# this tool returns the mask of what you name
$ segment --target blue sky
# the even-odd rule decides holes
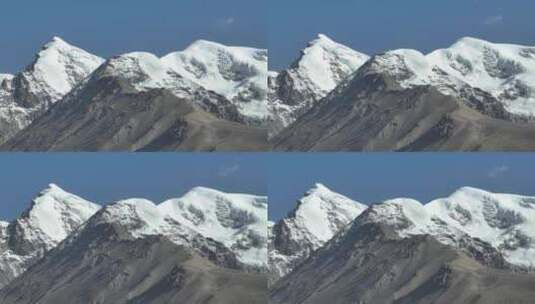
[[[180,196],[193,187],[198,186],[205,186],[225,191],[263,195],[267,194],[266,183],[266,169],[260,155],[248,154],[231,154],[219,153],[215,154],[197,153],[70,153],[44,153],[38,154],[26,153],[4,154],[0,158],[0,219],[11,219],[17,216],[30,205],[32,199],[50,183],[55,183],[64,189],[96,203],[107,203],[122,199],[136,197],[147,198],[155,202],[160,202],[168,198]]]
[[[71,43],[101,56],[106,57],[132,51],[147,51],[160,55],[173,51],[182,49],[197,39],[206,39],[232,45],[241,45],[267,48],[266,18],[267,13],[265,0],[101,0],[83,1],[61,0],[24,0],[22,1],[3,1],[0,11],[0,26],[2,33],[0,40],[0,72],[14,73],[31,62],[36,51],[54,36],[59,36]]]
[[[462,186],[472,186],[496,192],[515,193],[535,196],[535,154],[508,153],[504,154],[483,153],[348,153],[283,154],[273,155],[267,161],[269,185],[268,190],[270,219],[275,220],[283,216],[295,206],[295,202],[316,182],[321,182],[333,190],[365,204],[374,203],[397,197],[410,197],[425,203],[435,198],[447,196]]]
[[[532,16],[535,9],[535,1],[523,0],[439,0],[432,1],[416,0],[393,1],[382,0],[269,0],[269,28],[270,68],[276,70],[284,68],[299,55],[300,50],[319,33],[323,33],[338,41],[365,53],[372,54],[398,48],[415,48],[424,52],[448,46],[460,38],[466,36],[478,37],[492,41],[535,45],[535,21]]]

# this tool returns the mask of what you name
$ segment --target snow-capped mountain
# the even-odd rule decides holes
[[[484,241],[489,244],[504,256],[506,261],[522,268],[531,269],[535,268],[535,229],[535,197],[531,197],[509,194],[497,194],[469,187],[465,187],[458,190],[449,197],[432,201],[424,205],[414,200],[408,199],[395,199],[370,207],[367,219],[373,221],[386,223],[396,228],[396,232],[401,236],[428,234],[433,236],[439,241],[447,245],[462,248],[465,244],[465,237]]]
[[[289,273],[270,287],[270,302],[277,303],[381,303],[494,303],[511,302],[528,303],[533,295],[531,286],[535,281],[533,270],[534,229],[533,229],[535,198],[521,195],[494,193],[464,186],[448,197],[434,200],[426,204],[407,198],[399,198],[372,205],[364,211]]]
[[[531,86],[535,73],[534,66],[533,47],[492,43],[472,38],[463,38],[449,48],[435,51],[427,55],[415,50],[405,49],[395,50],[373,56],[354,73],[332,91],[311,111],[299,116],[297,123],[287,128],[273,140],[277,149],[294,150],[472,150],[532,150],[535,144],[531,139],[535,133],[533,110],[535,104]],[[497,137],[508,137],[509,141],[493,141]]]
[[[267,197],[226,193],[203,187],[194,188],[181,197],[169,200],[157,205],[147,200],[135,198],[121,201],[102,207],[67,192],[52,184],[34,199],[31,206],[20,217],[9,223],[0,221],[0,290],[22,274],[29,268],[50,255],[58,254],[67,248],[71,251],[82,250],[71,246],[85,246],[97,242],[124,244],[137,241],[140,245],[155,241],[164,243],[164,248],[168,248],[167,242],[173,243],[172,247],[192,252],[219,267],[263,273],[268,270],[267,245]],[[91,252],[87,251],[84,259],[92,259]]]
[[[93,216],[79,229],[41,259],[19,277],[0,290],[0,302],[28,304],[37,302],[45,304],[66,303],[100,303],[104,304],[129,303],[211,303],[234,304],[266,304],[267,292],[267,275],[257,266],[262,261],[254,261],[252,265],[244,265],[238,258],[253,258],[255,245],[248,242],[248,236],[255,237],[254,227],[249,230],[246,224],[256,220],[254,213],[256,208],[265,204],[265,199],[259,199],[241,194],[224,194],[217,191],[203,188],[196,188],[180,199],[170,200],[156,207],[152,202],[141,199],[132,199],[115,203],[104,208]],[[234,247],[229,249],[223,242]],[[210,235],[221,239],[212,239]]]
[[[315,250],[321,247],[343,228],[364,211],[368,207],[339,194],[334,192],[321,184],[317,184],[307,192],[298,202],[296,207],[284,218],[275,223],[270,223],[269,244],[270,278],[270,282],[274,282],[289,273],[295,267],[304,260]]]
[[[325,96],[341,82],[358,69],[369,57],[348,47],[333,41],[325,35],[319,34],[317,38],[309,43],[307,47],[302,52],[301,56],[293,63],[289,69],[279,72],[270,72],[269,79],[269,104],[272,110],[273,120],[270,125],[270,135],[274,135],[290,124],[299,116],[308,110],[319,100]]]
[[[231,47],[209,41],[198,41],[189,46],[186,50],[172,53],[161,58],[149,53],[135,52],[119,55],[105,60],[89,54],[68,44],[59,38],[54,38],[38,55],[36,61],[23,72],[15,76],[3,75],[0,92],[0,132],[4,135],[0,144],[18,135],[23,137],[14,139],[19,145],[35,132],[47,132],[55,134],[50,138],[42,134],[34,135],[41,140],[28,139],[27,146],[14,148],[7,142],[4,149],[29,150],[35,144],[34,150],[65,149],[72,150],[129,149],[142,149],[145,145],[154,146],[154,141],[158,143],[181,143],[187,138],[194,142],[183,144],[187,146],[201,143],[211,146],[199,149],[214,149],[223,142],[235,149],[243,149],[224,136],[240,137],[239,141],[257,149],[262,145],[268,145],[265,136],[269,116],[267,101],[267,50],[242,47]],[[81,121],[88,135],[79,130],[80,138],[72,138],[71,130],[81,128],[75,123]],[[113,129],[108,126],[113,122],[125,130],[116,130],[119,134],[110,134]],[[53,113],[44,113],[52,104],[60,109]],[[65,117],[85,116],[69,121],[63,121]],[[34,129],[25,127],[35,120],[37,125]],[[85,138],[93,138],[96,142],[88,143]],[[138,115],[134,118],[124,114],[124,110],[130,115]],[[143,108],[138,106],[145,101],[147,105]],[[196,111],[207,112],[200,114],[191,113]],[[23,129],[31,134],[18,132]],[[187,126],[189,133],[181,129]],[[122,122],[118,117],[128,120]]]
[[[260,270],[267,269],[267,198],[253,195],[224,193],[219,191],[201,187],[196,187],[180,198],[171,199],[157,205],[147,200],[141,199],[132,199],[121,201],[106,207],[98,214],[89,221],[88,225],[95,226],[104,223],[115,223],[124,227],[129,238],[142,238],[153,235],[165,236],[177,244],[199,250],[208,245],[203,240],[200,245],[196,243],[199,237],[206,240],[212,240],[221,244],[236,255],[237,261],[246,267]]]
[[[37,54],[33,62],[25,68],[25,70],[15,75],[6,75],[0,76],[0,144],[31,123],[33,119],[48,109],[51,105],[59,100],[103,63],[104,59],[69,44],[58,37],[54,37],[51,41],[44,45]]]
[[[19,217],[10,223],[0,222],[0,288],[22,273],[30,266],[56,246],[99,210],[100,206],[65,191],[52,183],[38,195],[32,202],[31,206]]]

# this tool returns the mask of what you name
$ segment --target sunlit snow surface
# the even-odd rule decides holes
[[[485,241],[502,253],[507,261],[516,265],[531,267],[535,267],[535,197],[531,197],[508,194],[497,194],[465,186],[446,198],[438,199],[424,205],[417,201],[410,199],[395,199],[373,206],[373,211],[369,217],[374,221],[384,222],[397,227],[398,233],[402,236],[418,234],[429,234],[434,236],[440,241],[446,244],[455,246],[456,242],[465,235]]]
[[[231,194],[201,187],[196,187],[180,198],[168,200],[158,205],[143,199],[132,199],[121,201],[105,208],[100,220],[107,222],[117,222],[132,228],[128,231],[133,237],[140,238],[147,235],[163,235],[180,245],[191,246],[188,241],[198,234],[206,238],[210,238],[223,244],[237,255],[239,261],[247,265],[263,268],[267,268],[267,197],[244,194]]]
[[[375,70],[394,76],[404,75],[400,80],[400,84],[406,88],[418,85],[434,85],[446,94],[454,94],[459,93],[459,88],[465,85],[488,92],[504,104],[505,109],[512,114],[535,117],[535,47],[507,44],[497,44],[473,38],[462,38],[449,48],[437,50],[427,55],[414,50],[403,49],[390,51],[372,58]]]
[[[142,90],[154,88],[167,88],[180,97],[186,96],[197,87],[201,87],[224,96],[236,106],[240,114],[252,121],[264,121],[268,118],[267,99],[267,50],[242,47],[231,47],[216,43],[201,40],[194,43],[183,51],[172,53],[161,58],[149,53],[141,52],[134,52],[111,58],[107,63],[107,73],[128,78],[138,90]]]

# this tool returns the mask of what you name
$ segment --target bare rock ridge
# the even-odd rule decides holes
[[[535,96],[533,92],[535,65],[534,47],[494,43],[472,38],[463,38],[449,48],[436,51],[426,55],[414,50],[398,50],[376,55],[361,64],[355,72],[338,82],[336,88],[323,95],[317,95],[319,100],[309,110],[299,114],[294,123],[278,132],[271,138],[276,150],[379,150],[383,151],[402,150],[461,150],[468,151],[477,150],[490,151],[533,150]],[[269,94],[277,95],[275,86]],[[495,138],[507,138],[500,142]]]
[[[208,41],[197,41],[184,50],[159,58],[149,53],[137,52],[120,55],[106,60],[96,57],[69,45],[57,37],[38,54],[36,62],[16,76],[4,75],[0,78],[0,134],[4,150],[218,150],[267,150],[267,122],[270,117],[267,106],[267,50],[242,47],[231,47]]]
[[[394,199],[360,209],[352,220],[340,215],[327,218],[331,222],[344,223],[326,240],[312,250],[306,236],[311,232],[303,225],[283,225],[287,223],[298,223],[299,207],[277,223],[280,228],[270,227],[270,263],[275,270],[284,269],[285,273],[270,277],[270,298],[272,303],[323,303],[328,300],[337,303],[473,303],[502,303],[506,299],[528,304],[532,294],[530,286],[535,280],[533,275],[535,239],[532,228],[535,215],[532,211],[535,198],[510,194],[498,194],[464,186],[448,197],[434,200],[424,205],[417,201],[409,199]],[[290,245],[284,247],[275,247],[274,240],[285,237]],[[326,204],[323,200],[308,201],[317,210]],[[300,255],[293,264],[283,262],[291,261],[292,254]],[[363,206],[354,202],[353,206]],[[293,239],[287,236],[300,236]]]
[[[113,303],[167,303],[187,299],[189,303],[266,303],[267,297],[267,197],[244,194],[233,194],[202,187],[195,188],[179,198],[168,200],[158,205],[143,199],[129,199],[101,207],[66,192],[54,184],[40,193],[26,212],[11,223],[0,222],[0,301],[8,303],[54,303],[67,301]]]

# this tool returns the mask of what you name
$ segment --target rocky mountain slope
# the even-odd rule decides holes
[[[369,57],[334,41],[325,35],[319,34],[317,38],[309,43],[307,47],[302,52],[300,57],[286,70],[279,72],[271,72],[269,76],[269,105],[272,109],[273,120],[270,125],[269,130],[271,136],[275,135],[294,121],[313,106],[319,100],[325,96],[331,91],[342,81],[358,69]]]
[[[267,303],[267,197],[244,194],[232,194],[201,187],[195,188],[179,198],[168,200],[158,205],[143,199],[130,199],[113,203],[102,208],[51,185],[35,199],[30,209],[12,223],[0,222],[0,268],[1,272],[0,301],[8,303],[54,303],[67,301],[109,303],[165,303],[186,299],[190,303]]]
[[[356,218],[367,207],[333,191],[321,184],[317,184],[306,192],[305,196],[298,201],[296,207],[284,218],[273,224],[269,229],[269,247],[270,285],[292,271],[295,267],[308,258],[311,253],[321,247],[339,231]]]
[[[184,50],[159,58],[149,53],[137,52],[120,55],[99,63],[94,69],[82,77],[75,78],[76,84],[71,87],[62,86],[63,95],[53,95],[58,98],[49,111],[36,115],[17,131],[25,127],[23,131],[6,135],[4,141],[10,140],[1,148],[7,150],[220,150],[267,150],[267,122],[270,116],[266,101],[267,91],[267,50],[239,47],[230,47],[207,41],[197,41]],[[46,79],[56,79],[57,70],[45,65]],[[10,80],[8,76],[4,76],[3,87],[10,88],[16,79]],[[0,131],[12,129],[13,122],[7,121]],[[8,107],[6,117],[14,118],[13,110]],[[75,63],[69,63],[69,68],[78,69]],[[40,102],[46,98],[40,96],[35,99]],[[65,50],[66,56],[71,54]]]
[[[534,258],[531,254],[533,233],[531,227],[534,216],[531,211],[535,202],[532,197],[504,194],[496,194],[473,188],[461,188],[449,197],[433,201],[425,205],[410,199],[395,199],[369,207],[363,213],[287,275],[271,286],[271,302],[276,303],[323,303],[327,301],[338,303],[500,303],[508,302],[528,303],[533,295],[531,287],[535,280],[532,270]]]
[[[373,56],[354,73],[333,90],[313,108],[273,139],[277,149],[290,150],[533,150],[535,144],[532,139],[535,131],[532,112],[534,99],[530,85],[533,81],[535,58],[531,55],[535,48],[523,46],[496,44],[472,38],[463,38],[448,49],[435,51],[428,55],[412,50],[397,50]],[[507,138],[497,142],[496,138]]]

